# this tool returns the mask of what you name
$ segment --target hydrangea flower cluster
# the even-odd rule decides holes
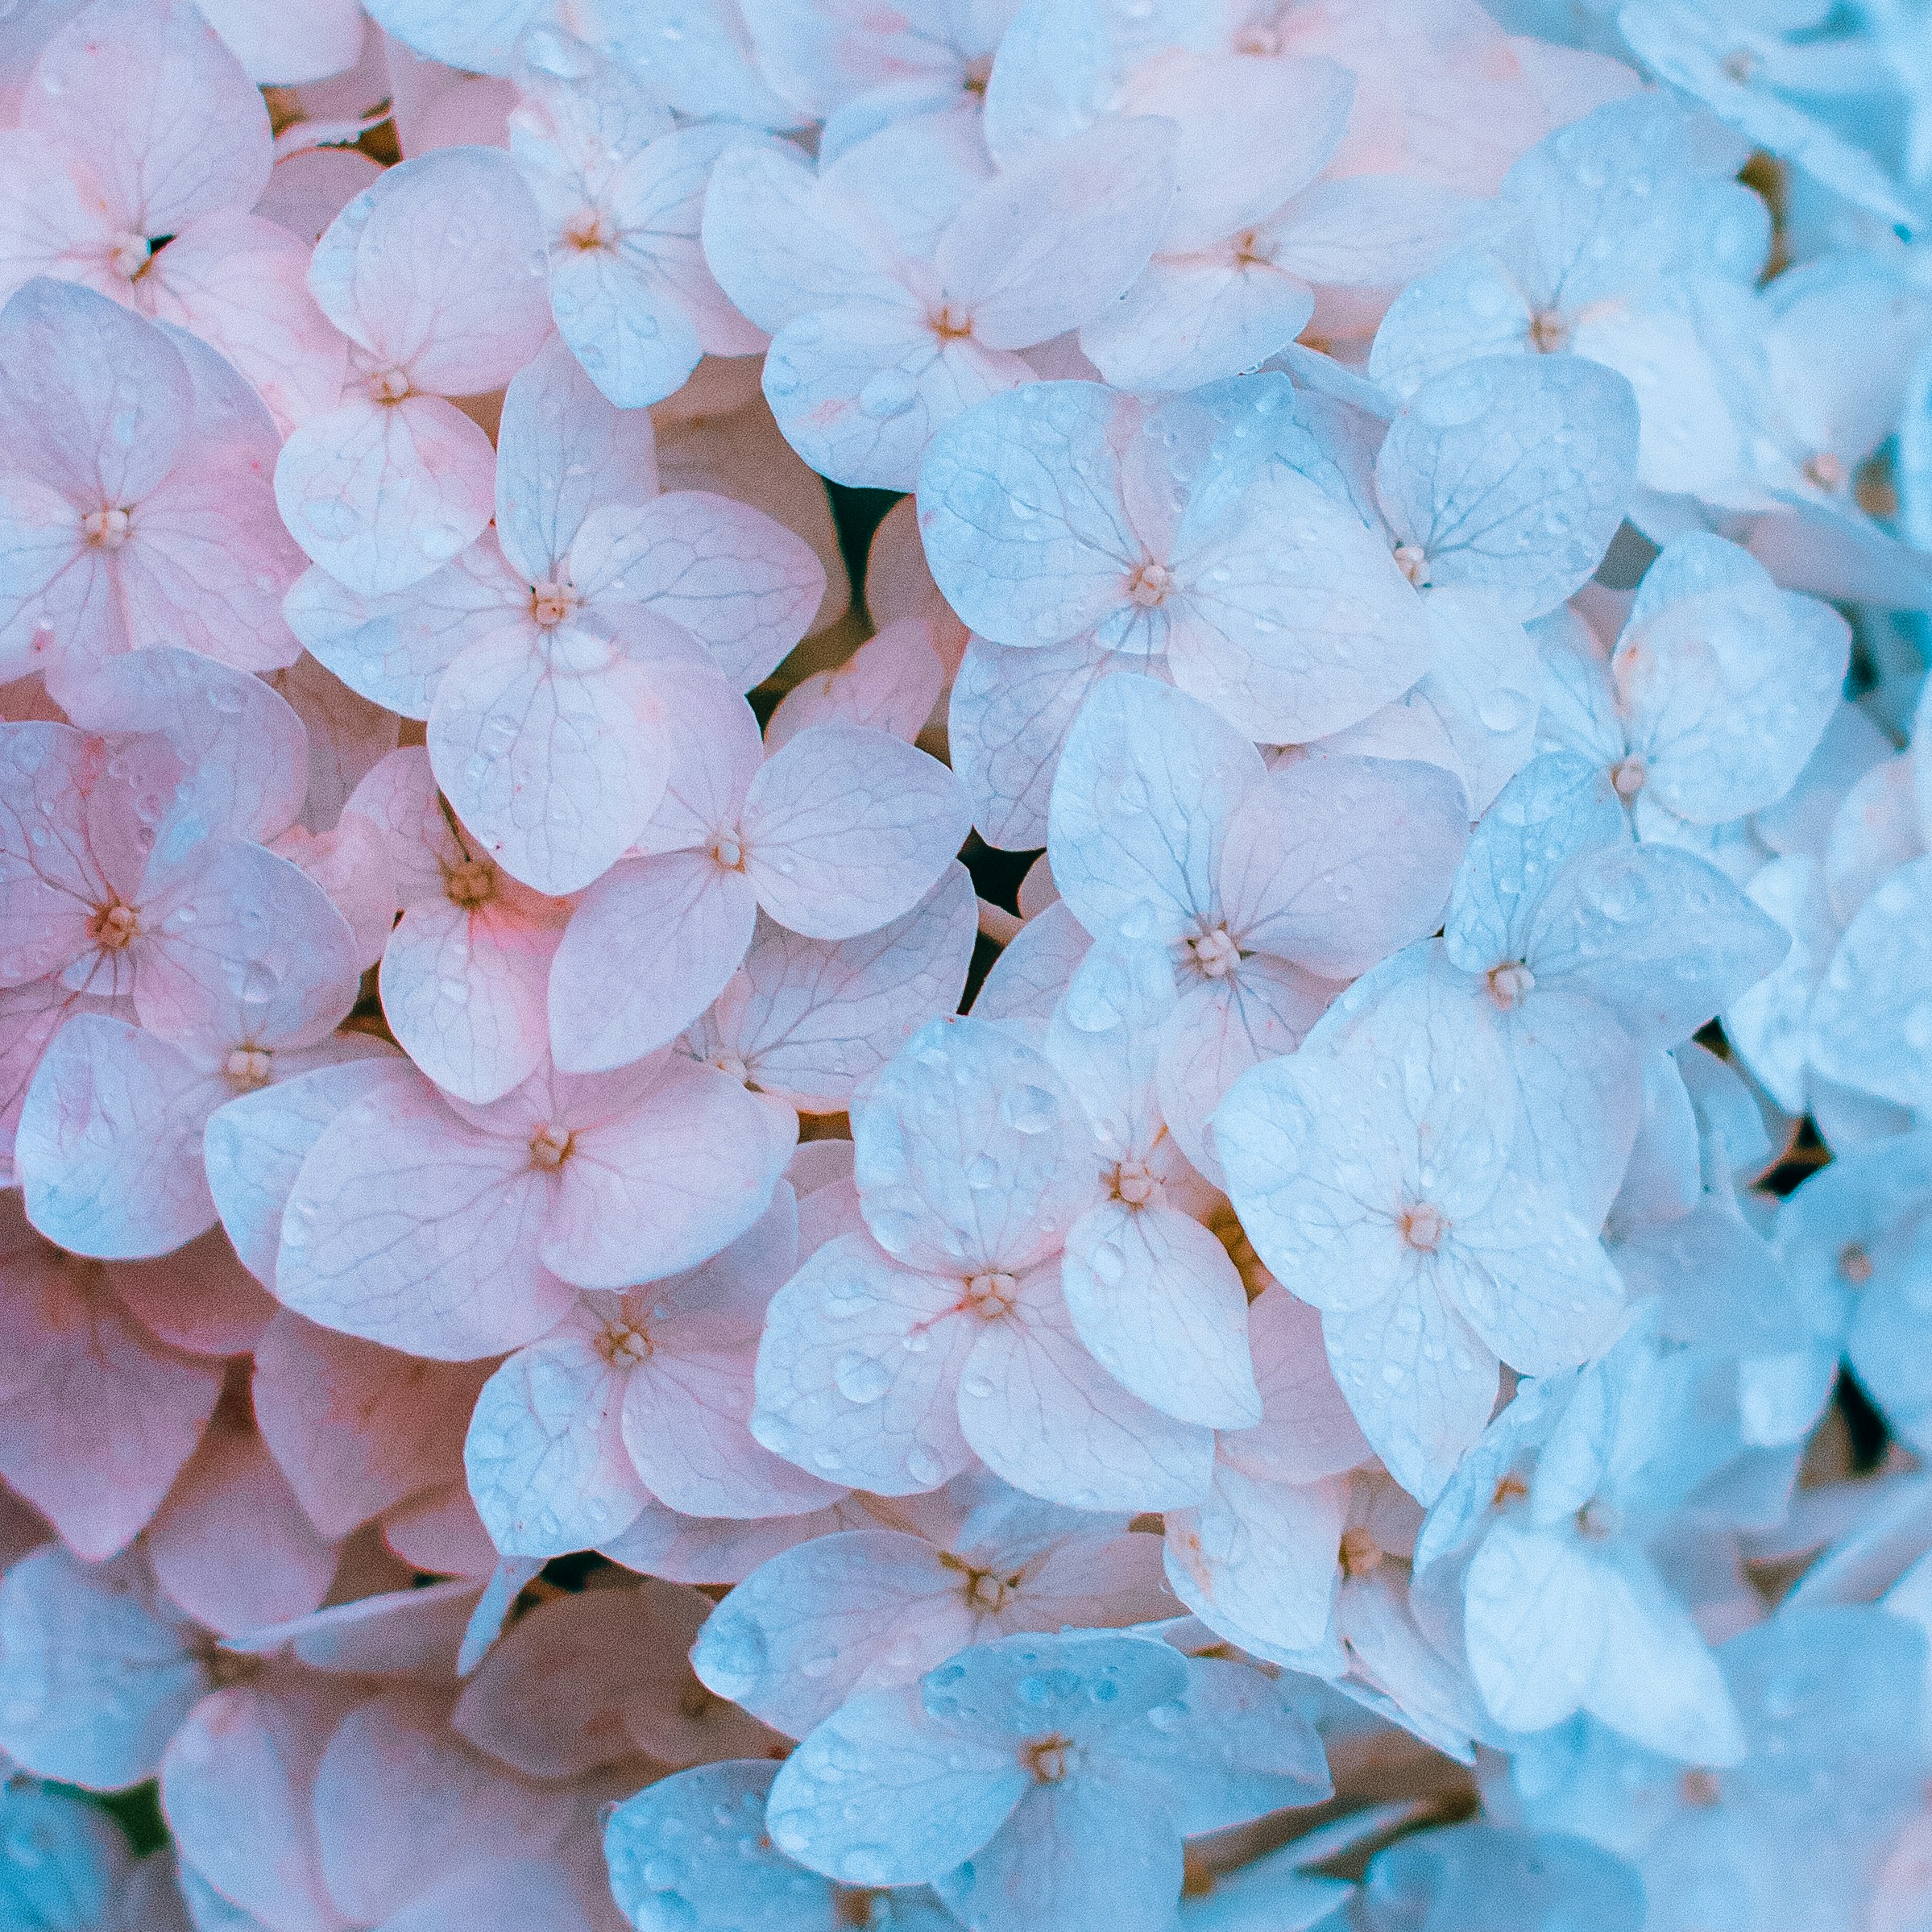
[[[1932,1911],[1932,70],[1925,11],[1902,0],[24,0],[0,19],[0,1932],[1909,1932]]]

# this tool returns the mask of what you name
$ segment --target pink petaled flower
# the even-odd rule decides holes
[[[182,645],[249,671],[289,665],[300,651],[280,615],[280,598],[298,572],[301,557],[282,527],[268,488],[276,437],[265,412],[228,365],[191,338],[168,334],[82,287],[40,279],[20,289],[0,313],[0,679],[43,670],[54,677],[116,653],[161,643]]]
[[[42,53],[23,99],[19,127],[0,134],[0,294],[9,294],[35,275],[75,280],[145,314],[193,331],[242,370],[283,429],[333,404],[343,376],[346,349],[305,288],[306,252],[299,238],[251,211],[268,182],[274,150],[266,103],[234,55],[187,0],[96,0],[56,35]]]

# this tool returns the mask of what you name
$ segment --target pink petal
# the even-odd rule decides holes
[[[43,1511],[75,1553],[92,1561],[113,1556],[146,1525],[200,1441],[221,1391],[222,1370],[160,1342],[121,1306],[100,1267],[65,1254],[28,1235],[0,1264],[0,1475]]]
[[[669,765],[665,707],[648,666],[601,628],[583,621],[473,643],[442,677],[431,712],[427,741],[438,782],[454,808],[506,870],[539,891],[562,894],[590,885],[637,840],[663,795]]]
[[[748,690],[770,674],[805,633],[825,594],[825,571],[807,543],[760,510],[719,495],[682,490],[634,508],[604,508],[588,517],[570,554],[571,576],[586,596],[639,603],[684,628],[707,647],[722,673],[740,690]]]
[[[302,241],[272,221],[230,209],[205,216],[178,234],[142,280],[142,295],[155,317],[190,330],[228,358],[260,394],[281,433],[335,404],[347,370],[346,344],[318,309],[305,280],[309,251]]]
[[[314,1811],[323,1871],[331,1894],[352,1921],[373,1926],[463,1869],[494,1858],[541,1855],[556,1841],[569,1815],[573,1799],[566,1792],[538,1790],[488,1762],[446,1728],[441,1698],[392,1692],[364,1704],[341,1723],[325,1752],[316,1782]]]
[[[205,1074],[166,1040],[103,1014],[82,1013],[68,1020],[41,1059],[23,1104],[15,1154],[30,1221],[64,1247],[108,1258],[136,1258],[166,1253],[205,1231],[216,1217],[201,1157],[203,1126],[213,1110],[231,1095],[226,1082]]]
[[[253,1392],[257,1421],[263,1439],[310,1519],[325,1536],[337,1539],[407,1499],[452,1481],[461,1465],[463,1435],[486,1372],[475,1366],[425,1361],[317,1327],[284,1309],[271,1322],[255,1350]]]
[[[312,1321],[413,1354],[458,1362],[502,1353],[549,1331],[570,1306],[570,1292],[547,1272],[538,1257],[548,1200],[545,1178],[533,1167],[527,1145],[481,1133],[456,1116],[425,1080],[352,1103],[325,1129],[305,1161],[289,1202],[275,1284],[279,1300]]]
[[[645,1095],[625,1111],[575,1127],[575,1150],[563,1164],[542,1242],[542,1258],[553,1271],[586,1287],[617,1287],[680,1272],[719,1252],[764,1214],[795,1142],[796,1117],[785,1109],[789,1131],[736,1081],[675,1055],[666,1060]]]
[[[353,390],[342,404],[300,425],[284,446],[275,470],[275,499],[288,529],[307,554],[351,591],[370,597],[408,588],[446,564],[479,536],[491,517],[494,454],[487,435],[468,417],[437,395],[413,393],[388,404]]]
[[[551,330],[543,232],[536,207],[508,155],[497,150],[465,146],[442,150],[390,168],[345,209],[318,245],[310,270],[310,288],[325,314],[382,365],[405,370],[412,388],[443,396],[479,394],[504,386],[533,355]]]
[[[812,937],[837,939],[865,933],[910,910],[936,881],[967,836],[971,814],[963,790],[950,771],[926,754],[881,731],[827,723],[800,732],[764,765],[747,794],[742,825],[746,870],[765,910],[781,923]]]
[[[673,1039],[719,994],[751,943],[757,909],[754,889],[741,872],[724,868],[710,852],[684,850],[620,863],[590,888],[574,911],[549,970],[549,1033],[560,1068],[588,1072],[626,1064]],[[632,964],[614,984],[610,964],[618,959]]]
[[[267,1686],[238,1685],[216,1692],[197,1705],[169,1746],[160,1766],[164,1813],[182,1859],[226,1899],[253,1914],[272,1932],[346,1932],[348,1922],[337,1910],[323,1882],[310,1807],[314,1779],[335,1709],[322,1699],[278,1696]]]
[[[420,1571],[480,1582],[490,1577],[499,1557],[463,1483],[459,1481],[392,1511],[384,1520],[383,1536],[390,1549]]]
[[[275,1304],[243,1265],[226,1233],[217,1228],[166,1257],[110,1264],[107,1276],[115,1295],[156,1337],[191,1354],[218,1358],[249,1351],[275,1312]]]
[[[195,8],[180,1],[154,6],[140,0],[97,0],[96,6],[58,34],[42,54],[22,107],[22,124],[75,142],[87,152],[126,224],[143,236],[175,234],[193,218],[224,208],[251,206],[268,180],[273,148],[268,114],[258,89]]]
[[[320,1606],[336,1569],[337,1548],[317,1533],[246,1412],[233,1416],[218,1415],[154,1519],[147,1544],[158,1581],[172,1600],[216,1631],[228,1635],[307,1613]]]

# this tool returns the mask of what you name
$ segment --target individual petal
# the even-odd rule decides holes
[[[1830,1079],[1916,1109],[1932,1103],[1932,1012],[1926,1001],[1927,914],[1932,913],[1932,859],[1918,859],[1898,869],[1858,909],[1812,999],[1810,1052],[1814,1068]]]
[[[202,1623],[225,1636],[308,1614],[321,1606],[336,1569],[338,1548],[317,1532],[253,1424],[219,1412],[148,1530],[147,1544],[158,1582],[168,1597]]]
[[[893,1530],[853,1530],[800,1544],[763,1563],[711,1614],[692,1652],[693,1668],[709,1687],[792,1736],[802,1737],[855,1692],[912,1681],[969,1643],[976,1620],[968,1586],[956,1560],[946,1558],[923,1538]]]
[[[479,906],[462,905],[446,893],[410,906],[388,937],[382,955],[379,982],[384,1017],[404,1051],[440,1086],[461,1100],[480,1104],[496,1099],[527,1079],[544,1060],[549,1043],[544,994],[559,938],[556,926],[520,916],[520,910],[499,894]]]
[[[1420,1274],[1411,1273],[1387,1300],[1361,1308],[1324,1313],[1324,1335],[1336,1379],[1368,1440],[1398,1482],[1420,1502],[1432,1501],[1490,1419],[1499,1387],[1495,1359],[1472,1329]]]
[[[407,1070],[399,1060],[385,1055],[324,1066],[228,1101],[209,1117],[204,1138],[208,1184],[226,1233],[243,1264],[263,1286],[273,1286],[284,1211],[302,1162],[325,1127],[344,1107],[390,1083],[406,1081]]]
[[[660,1065],[648,1091],[621,1110],[571,1124],[571,1152],[563,1163],[541,1248],[546,1267],[582,1287],[615,1287],[679,1273],[719,1253],[762,1217],[796,1142],[797,1119],[790,1109],[773,1109],[718,1070],[672,1055]]]
[[[1246,1294],[1233,1262],[1218,1241],[1200,1223],[1171,1209],[1109,1201],[1084,1215],[1070,1232],[1061,1277],[1068,1312],[1080,1338],[1102,1367],[1125,1387],[1165,1414],[1212,1428],[1241,1429],[1261,1420],[1262,1405],[1248,1353]]]
[[[210,1684],[204,1665],[192,1654],[193,1627],[158,1596],[144,1558],[133,1553],[99,1567],[85,1564],[57,1544],[47,1544],[16,1561],[0,1581],[0,1748],[35,1774],[97,1790],[122,1790],[153,1777],[168,1741]]]
[[[98,11],[62,29],[42,52],[22,108],[23,124],[82,143],[114,202],[135,218],[137,232],[147,236],[174,234],[196,216],[251,204],[267,180],[272,155],[268,117],[259,93],[237,60],[194,8],[184,4],[148,6],[135,0],[104,0]]]
[[[748,1427],[754,1405],[755,1353],[747,1346],[707,1345],[696,1338],[675,1335],[668,1325],[658,1347],[630,1376],[623,1403],[623,1436],[632,1466],[657,1499],[687,1515],[716,1519],[757,1519],[815,1511],[835,1500],[841,1491],[836,1485],[784,1461],[752,1436]]]
[[[463,1456],[470,1489],[497,1549],[510,1555],[547,1557],[588,1548],[621,1533],[649,1497],[625,1453],[617,1421],[626,1377],[584,1334],[568,1330],[516,1353],[484,1384],[471,1420]]]
[[[1089,1126],[1078,1101],[1045,1056],[985,1022],[935,1022],[922,1030],[877,1078],[854,1125],[856,1177],[869,1226],[881,1246],[907,1266],[966,1279],[984,1272],[1014,1274],[1055,1254],[1076,1217],[1098,1196],[1097,1165]]]
[[[266,1687],[238,1684],[217,1691],[197,1706],[170,1743],[162,1763],[164,1816],[185,1862],[227,1901],[277,1932],[337,1932],[342,1922],[322,1882],[309,1808],[330,1710],[321,1702],[280,1697]]]
[[[664,794],[668,762],[665,705],[645,665],[619,641],[581,621],[558,627],[537,641],[508,633],[471,645],[439,684],[429,723],[428,742],[438,783],[458,812],[508,872],[540,891],[563,894],[591,884],[636,840]]]
[[[1125,1932],[1154,1932],[1172,1923],[1183,1872],[1180,1834],[1170,1812],[1155,1794],[1078,1777],[1034,1786],[990,1842],[938,1884],[941,1895],[954,1910],[990,1932],[1076,1932],[1076,1928],[1102,1922]]]
[[[1377,489],[1399,537],[1422,550],[1430,583],[1474,583],[1494,590],[1518,617],[1532,618],[1553,608],[1594,571],[1621,520],[1636,481],[1637,413],[1629,387],[1613,371],[1578,356],[1486,358],[1439,377],[1416,393],[1392,425],[1376,462]]]
[[[995,1473],[1028,1493],[1077,1508],[1138,1511],[1183,1507],[1201,1499],[1211,1480],[1214,1440],[1209,1429],[1164,1415],[1117,1384],[1100,1368],[1078,1337],[1059,1287],[1057,1268],[1038,1269],[1018,1283],[1014,1313],[986,1324],[965,1360],[960,1383],[960,1424],[967,1441]]]
[[[179,854],[160,850],[143,881],[134,1005],[144,1027],[205,1055],[223,1055],[235,1047],[267,1052],[315,1045],[329,1036],[354,1005],[358,978],[354,935],[322,888],[292,863],[254,844],[222,838]]]
[[[642,605],[698,638],[735,688],[748,690],[771,674],[809,628],[825,594],[825,570],[808,543],[759,508],[710,491],[679,488],[634,508],[601,508],[589,517],[570,555],[571,580],[585,596]]]
[[[1229,823],[1217,877],[1229,933],[1242,949],[1283,955],[1316,975],[1338,980],[1356,977],[1375,961],[1437,929],[1467,840],[1466,805],[1459,784],[1437,766],[1334,756],[1296,762],[1277,770],[1245,798]]]
[[[570,1307],[570,1293],[539,1260],[548,1189],[524,1146],[474,1132],[424,1080],[383,1090],[348,1105],[325,1127],[304,1161],[288,1205],[274,1286],[284,1304],[325,1326],[432,1359],[466,1360],[501,1353],[546,1333]]]
[[[1289,961],[1262,953],[1243,959],[1227,976],[1191,985],[1163,1028],[1156,1076],[1160,1108],[1167,1126],[1186,1157],[1206,1176],[1221,1181],[1223,1165],[1217,1147],[1214,1115],[1238,1080],[1253,1066],[1294,1050],[1319,1018],[1337,989]]]
[[[756,893],[742,872],[723,867],[710,851],[682,850],[619,863],[593,885],[574,909],[549,968],[548,1031],[558,1066],[567,1072],[595,1072],[629,1063],[674,1039],[719,994],[751,944],[757,909]],[[618,958],[633,963],[620,983],[612,985],[610,964]]]
[[[1016,1751],[939,1730],[923,1717],[917,1690],[884,1689],[859,1694],[819,1727],[782,1767],[768,1801],[767,1829],[777,1844],[806,1864],[852,1884],[920,1884],[951,1870],[987,1842],[1025,1793],[1031,1781]],[[855,1785],[871,1801],[854,1808]]]
[[[1547,892],[1530,923],[1524,956],[1536,976],[1586,995],[1613,1012],[1639,1046],[1673,1046],[1777,966],[1790,945],[1787,934],[1713,866],[1685,851],[1649,843],[1594,852],[1565,869]]]
[[[30,1221],[65,1248],[108,1258],[135,1258],[164,1254],[204,1232],[217,1217],[201,1160],[201,1135],[209,1115],[232,1094],[226,1082],[202,1071],[176,1047],[157,1036],[103,1014],[82,1013],[68,1020],[41,1059],[23,1103],[14,1155]]]
[[[1848,660],[1849,637],[1844,620],[1821,602],[1775,589],[1759,566],[1719,540],[1698,535],[1669,545],[1649,571],[1611,664],[1619,707],[1628,719],[1631,751],[1642,761],[1643,795],[1700,824],[1714,824],[1776,802],[1789,790],[1819,742],[1839,699]]]
[[[1368,1461],[1371,1453],[1333,1378],[1324,1345],[1320,1318],[1313,1309],[1271,1280],[1250,1306],[1250,1329],[1256,1379],[1263,1402],[1263,1420],[1251,1428],[1224,1432],[1217,1445],[1217,1462],[1270,1483],[1304,1487],[1328,1476],[1342,1474]]]
[[[1112,383],[1138,391],[1189,389],[1254,368],[1300,334],[1314,312],[1314,292],[1298,274],[1225,250],[1193,255],[1157,255],[1125,296],[1085,323],[1080,332],[1081,347]]]
[[[1366,528],[1356,511],[1283,462],[1271,462],[1257,475],[1244,474],[1240,451],[1226,454],[1222,482],[1236,479],[1232,495],[1212,475],[1229,446],[1210,456],[1208,477],[1197,483],[1174,537],[1175,587],[1159,608],[1172,610],[1167,662],[1175,684],[1214,707],[1256,740],[1299,743],[1345,728],[1403,694],[1426,671],[1435,647],[1417,598],[1380,534]]]
[[[1157,118],[1102,117],[1066,140],[1042,147],[972,194],[941,238],[933,263],[948,297],[964,305],[976,338],[995,350],[1026,348],[1076,328],[1126,291],[1145,267],[1166,222],[1173,193],[1172,135]]]
[[[499,541],[512,566],[532,584],[573,580],[566,566],[587,518],[599,502],[643,503],[655,496],[657,486],[653,432],[648,414],[616,409],[603,397],[562,343],[553,339],[512,379],[506,392],[497,442],[495,524]]]
[[[535,353],[551,329],[543,232],[534,203],[507,155],[494,149],[466,146],[441,148],[389,168],[342,211],[317,247],[310,271],[310,288],[329,318],[367,350],[379,368],[403,371],[411,388],[443,396],[479,394],[504,385]]]
[[[969,827],[969,811],[958,782],[939,761],[888,733],[864,727],[823,723],[802,732],[767,761],[750,784],[740,823],[744,870],[765,910],[781,924],[811,937],[836,940],[868,932],[910,910],[933,885],[964,842]]]
[[[922,1025],[957,1010],[963,993],[976,933],[976,909],[970,878],[956,862],[914,910],[871,933],[837,943],[807,939],[767,920],[761,924],[744,964],[711,1010],[707,1038],[744,1068],[748,1079],[761,1092],[777,1095],[807,1113],[840,1112]]]
[[[303,574],[284,599],[284,614],[289,626],[316,658],[356,693],[383,707],[413,719],[427,719],[440,677],[469,641],[500,631],[522,628],[529,588],[514,575],[492,537],[486,535],[453,560],[404,590],[368,598],[347,589],[319,565]]]
[[[463,1869],[487,1859],[541,1855],[551,1847],[569,1814],[566,1793],[534,1788],[467,1747],[442,1722],[443,1700],[437,1695],[390,1693],[365,1702],[343,1720],[328,1742],[316,1779],[314,1814],[325,1881],[343,1913],[375,1924]]]
[[[172,471],[192,419],[193,381],[179,348],[161,330],[118,305],[73,282],[38,280],[11,296],[0,314],[0,401],[16,429],[10,433],[10,467],[27,472],[76,505],[139,504]]]
[[[952,682],[947,720],[949,755],[972,803],[975,827],[988,844],[1009,850],[1028,850],[1047,842],[1051,790],[1066,738],[1088,694],[1110,670],[1126,668],[1117,653],[1085,638],[1025,651],[973,639]]]
[[[944,691],[947,674],[935,645],[935,627],[930,620],[913,619],[884,627],[841,665],[805,679],[785,695],[766,728],[767,748],[774,750],[811,723],[835,722],[883,729],[910,741],[915,740]]]
[[[158,319],[189,330],[226,357],[255,388],[282,431],[335,404],[346,371],[346,343],[319,311],[306,285],[309,251],[302,241],[271,220],[230,209],[199,218],[169,243],[164,253],[151,261],[139,284],[139,297]]]
[[[185,649],[157,645],[97,664],[63,682],[62,704],[73,722],[91,733],[160,732],[188,770],[168,803],[171,816],[193,816],[205,830],[265,843],[299,818],[309,778],[307,732],[292,706],[264,682]]]
[[[965,1309],[959,1283],[909,1271],[894,1264],[864,1235],[839,1237],[818,1249],[772,1299],[757,1355],[752,1434],[768,1449],[822,1476],[890,1495],[931,1490],[968,1466],[972,1456],[959,1429],[956,1379],[981,1324]]]
[[[1055,881],[1071,910],[1097,935],[1111,933],[1145,906],[1159,936],[1173,940],[1206,930],[1219,906],[1215,884],[1227,827],[1242,800],[1262,782],[1266,769],[1253,746],[1213,710],[1152,678],[1115,675],[1097,686],[1070,732],[1054,783],[1049,817],[1049,848]]]
[[[959,416],[993,397],[1033,383],[1032,367],[1018,354],[986,348],[972,338],[938,334],[919,305],[904,301],[893,306],[801,318],[775,337],[766,359],[764,393],[789,443],[818,472],[850,487],[911,490],[920,475],[922,457],[935,434]]]
[[[417,1359],[316,1326],[284,1309],[272,1320],[256,1346],[251,1389],[256,1425],[310,1519],[325,1536],[338,1538],[413,1495],[447,1482],[459,1460],[465,1427],[483,1375],[479,1368]]]
[[[649,1786],[616,1808],[606,1824],[603,1843],[613,1896],[633,1924],[674,1922],[733,1924],[748,1932],[835,1932],[842,1904],[830,1882],[796,1864],[773,1847],[764,1833],[765,1806],[777,1767],[768,1762],[736,1760],[696,1766]]]
[[[486,434],[452,404],[432,394],[406,394],[392,401],[352,392],[342,404],[300,425],[284,446],[275,469],[275,498],[288,529],[309,557],[353,593],[371,598],[408,589],[437,571],[480,536],[491,516],[494,454]]]
[[[214,1229],[168,1256],[114,1265],[107,1277],[115,1295],[158,1338],[193,1355],[218,1358],[252,1350],[276,1306],[242,1264],[224,1230]]]
[[[146,1525],[200,1439],[221,1390],[222,1367],[160,1343],[126,1311],[112,1291],[105,1271],[27,1238],[1,1264],[0,1370],[0,1476],[48,1517],[69,1548],[91,1562],[114,1556]]]

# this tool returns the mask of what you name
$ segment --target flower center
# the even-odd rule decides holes
[[[368,379],[368,390],[371,398],[381,404],[394,404],[411,393],[408,374],[400,368],[392,367],[373,373]]]
[[[1010,1316],[1015,1305],[1017,1280],[1010,1272],[989,1271],[975,1274],[967,1281],[962,1306],[989,1321]]]
[[[1871,1281],[1874,1272],[1873,1264],[1863,1246],[1853,1242],[1844,1247],[1839,1255],[1838,1267],[1842,1278],[1855,1287],[1863,1287]]]
[[[124,950],[141,932],[138,914],[134,907],[117,901],[98,909],[89,922],[88,935],[96,946],[105,951]]]
[[[538,1130],[529,1142],[531,1167],[539,1171],[553,1172],[560,1168],[574,1150],[574,1134],[566,1130],[561,1134],[548,1125]]]
[[[1490,969],[1486,977],[1490,996],[1499,1007],[1507,1011],[1515,1006],[1535,988],[1536,978],[1525,963],[1516,961],[1503,963]]]
[[[83,533],[89,543],[107,550],[118,550],[126,541],[130,531],[130,516],[127,509],[114,507],[101,508],[88,514],[82,521]]]
[[[1236,238],[1233,244],[1235,260],[1238,266],[1246,267],[1272,265],[1275,244],[1258,230],[1250,230],[1243,232]]]
[[[735,830],[719,834],[711,848],[711,855],[715,863],[727,871],[743,871],[744,857],[742,843]]]
[[[1814,454],[1804,465],[1804,474],[1814,486],[1827,492],[1836,493],[1844,489],[1849,479],[1849,473],[1843,460],[1833,452],[1826,450]]]
[[[1432,1203],[1422,1200],[1405,1209],[1399,1217],[1398,1225],[1403,1243],[1419,1252],[1432,1253],[1437,1250],[1449,1231],[1449,1223],[1441,1210]]]
[[[444,869],[445,893],[453,903],[466,910],[473,910],[491,902],[496,893],[496,868],[487,859],[471,858]]]
[[[972,336],[973,325],[971,315],[950,302],[943,302],[928,317],[929,326],[940,340],[960,340]]]
[[[1145,1162],[1135,1159],[1118,1163],[1110,1178],[1110,1194],[1130,1207],[1139,1208],[1158,1201],[1161,1190],[1159,1180]]]
[[[594,252],[612,247],[615,238],[602,210],[588,207],[574,216],[564,230],[564,238],[569,246],[583,252]]]
[[[961,76],[961,89],[968,94],[983,98],[988,86],[993,63],[992,55],[981,55],[966,63]]]
[[[1679,1794],[1683,1803],[1689,1806],[1702,1809],[1712,1807],[1720,1802],[1723,1796],[1721,1783],[1715,1773],[1706,1768],[1693,1767],[1683,1771],[1679,1778]]]
[[[1077,1752],[1073,1742],[1057,1734],[1032,1741],[1022,1748],[1021,1762],[1039,1783],[1055,1783],[1063,1780],[1076,1764]]]
[[[1345,1577],[1354,1578],[1369,1574],[1380,1565],[1384,1553],[1371,1532],[1365,1527],[1354,1526],[1346,1530],[1341,1539],[1339,1556],[1341,1569]]]
[[[272,1076],[272,1055],[270,1051],[257,1047],[236,1047],[228,1054],[224,1068],[225,1076],[231,1087],[240,1094],[256,1091],[269,1084]]]
[[[1396,547],[1394,552],[1395,561],[1409,581],[1418,588],[1427,587],[1429,582],[1426,553],[1421,546],[1411,543],[1404,543]]]
[[[1538,312],[1532,319],[1529,331],[1530,340],[1536,350],[1543,353],[1556,353],[1566,349],[1571,338],[1569,322],[1557,310],[1547,309]]]
[[[1153,608],[1164,602],[1174,583],[1171,570],[1158,562],[1149,560],[1141,563],[1128,578],[1127,589],[1130,601],[1140,608]]]
[[[137,279],[149,264],[152,252],[148,239],[143,235],[125,231],[114,235],[109,244],[110,264],[117,272],[131,280]]]
[[[580,600],[573,587],[566,583],[549,581],[533,586],[531,595],[531,611],[535,623],[546,628],[556,626],[568,619],[578,607]]]
[[[1748,85],[1756,75],[1759,64],[1758,56],[1751,49],[1740,48],[1730,53],[1721,64],[1727,76],[1740,85]]]
[[[1648,777],[1648,768],[1644,760],[1633,754],[1620,761],[1611,768],[1610,775],[1612,786],[1618,796],[1627,803],[1633,801],[1644,787]]]
[[[1210,979],[1222,979],[1232,973],[1238,964],[1239,951],[1225,927],[1217,927],[1193,938],[1188,943],[1196,966],[1203,975]]]
[[[748,1065],[743,1059],[733,1055],[722,1053],[713,1056],[709,1063],[740,1084],[748,1086],[752,1082]]]
[[[615,1320],[607,1324],[596,1337],[594,1345],[600,1356],[616,1368],[634,1367],[648,1358],[653,1351],[646,1331],[627,1321]]]

